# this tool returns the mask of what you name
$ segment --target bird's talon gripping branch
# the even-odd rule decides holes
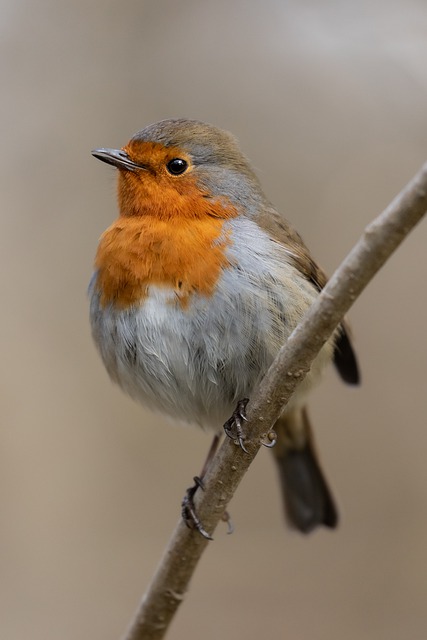
[[[205,490],[205,486],[203,481],[201,477],[199,476],[195,476],[194,475],[193,480],[195,484],[195,490],[198,488],[202,489],[203,491]],[[194,496],[194,492],[195,492],[194,490],[193,494]]]
[[[234,525],[232,521],[231,517],[228,511],[225,511],[222,516],[221,520],[227,524],[227,534],[229,535],[233,533],[234,531]]]
[[[196,475],[193,479],[194,481],[194,485],[188,488],[181,504],[181,515],[187,527],[191,529],[195,529],[205,538],[209,540],[213,540],[212,536],[205,530],[197,514],[194,503],[194,496],[198,488],[204,490],[204,485],[202,479]]]
[[[277,439],[277,434],[272,430],[267,433],[268,434],[263,434],[263,437],[260,442],[263,446],[268,448],[272,448],[276,445]]]
[[[247,421],[246,414],[246,407],[249,401],[247,397],[238,402],[237,406],[230,419],[226,421],[223,428],[226,435],[235,442],[239,444],[240,448],[246,453],[249,453],[244,444],[245,436],[243,430],[243,422]]]
[[[235,441],[236,445],[238,443],[240,447],[244,452],[248,454],[249,453],[245,446],[244,445],[244,436],[241,436]]]

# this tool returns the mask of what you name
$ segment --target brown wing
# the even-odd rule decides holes
[[[269,233],[273,239],[285,245],[289,250],[291,259],[294,263],[296,268],[321,291],[327,282],[326,274],[313,260],[301,237],[277,211],[272,208],[265,208],[257,218],[258,224]],[[351,343],[349,328],[345,320],[340,324],[340,332],[336,341],[334,355],[334,363],[343,381],[349,384],[356,385],[360,383],[360,374],[357,359]]]

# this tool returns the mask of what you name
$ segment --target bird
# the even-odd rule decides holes
[[[300,235],[268,199],[250,163],[233,134],[198,120],[180,118],[161,120],[140,130],[121,149],[97,148],[91,155],[117,169],[117,194],[119,218],[101,235],[89,288],[90,320],[93,338],[110,378],[145,407],[214,433],[214,450],[224,424],[227,433],[231,415],[244,417],[244,406],[281,348],[327,282],[325,273],[315,262]],[[277,465],[286,519],[291,527],[306,534],[321,526],[333,529],[338,525],[338,511],[319,459],[307,410],[307,397],[328,363],[333,362],[343,381],[353,386],[360,383],[359,367],[345,320],[322,348],[307,375],[273,426],[277,442],[272,449]],[[197,478],[185,504],[191,525],[209,538],[192,507],[192,498],[203,477]],[[240,445],[245,445],[239,430]]]

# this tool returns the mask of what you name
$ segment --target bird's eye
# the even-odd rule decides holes
[[[179,175],[185,172],[188,167],[188,163],[184,159],[178,158],[174,158],[168,162],[166,166],[169,173],[173,175]]]

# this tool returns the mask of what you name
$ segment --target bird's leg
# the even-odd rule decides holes
[[[194,502],[194,496],[198,488],[204,490],[203,480],[210,464],[217,450],[220,438],[218,433],[214,437],[200,475],[193,478],[194,482],[194,485],[187,489],[181,505],[182,509],[181,513],[185,524],[190,528],[196,529],[201,535],[207,539],[212,540],[212,537],[205,530],[196,512]],[[226,511],[223,517],[228,525],[229,533],[232,533],[232,525],[228,514]]]
[[[249,401],[247,397],[238,402],[237,406],[230,419],[226,421],[223,428],[227,436],[236,442],[245,453],[249,453],[248,452],[244,445],[245,436],[243,430],[243,422],[247,420],[246,415],[246,407]]]

